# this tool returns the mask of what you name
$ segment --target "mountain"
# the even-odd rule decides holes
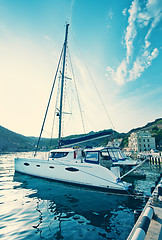
[[[0,127],[0,152],[25,151],[27,151],[33,149],[34,145],[34,141],[28,137],[26,137],[20,134],[18,134],[5,128],[1,126]]]
[[[111,130],[113,134],[109,137],[93,140],[94,141],[89,141],[83,144],[79,144],[79,146],[85,147],[86,146],[104,146],[107,144],[108,140],[111,140],[117,138],[121,138],[123,139],[121,145],[122,148],[128,146],[128,138],[132,132],[134,132],[148,130],[152,133],[150,134],[155,137],[155,138],[157,149],[162,150],[159,146],[161,145],[162,147],[162,118],[159,118],[152,122],[147,123],[145,126],[133,129],[127,133],[119,133],[115,131]],[[5,152],[26,151],[33,151],[38,140],[38,138],[34,137],[26,137],[20,134],[18,134],[5,128],[1,126],[0,127],[0,152]],[[37,150],[48,150],[52,148],[56,148],[57,146],[57,139],[52,139],[42,138],[40,142],[39,149]],[[87,135],[89,135],[96,132],[91,132],[87,134],[76,135],[65,137],[64,140],[75,138]],[[106,131],[108,130],[104,130],[96,133],[100,133]]]
[[[1,126],[0,127],[0,152],[7,152],[26,151],[31,151],[35,150],[35,145],[37,144],[38,138],[34,137],[26,137],[20,134],[18,134],[5,128]],[[85,143],[79,144],[79,146],[84,147],[88,145],[89,146],[97,146],[106,145],[109,139],[113,136],[115,139],[120,134],[112,130],[103,130],[96,133],[100,133],[109,131],[113,134],[108,137],[100,139],[92,140]],[[54,139],[42,138],[40,142],[38,150],[50,150],[51,148],[55,148],[58,146],[57,139]],[[96,132],[89,132],[91,133],[70,136],[63,138],[63,140],[67,140],[68,139],[81,137],[89,135],[94,133]]]

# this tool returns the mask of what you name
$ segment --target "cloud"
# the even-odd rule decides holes
[[[107,19],[107,28],[110,28],[111,26],[111,24],[114,14],[112,11],[113,10],[109,10],[107,14],[106,21]]]
[[[162,11],[161,13],[162,8],[162,4],[160,4],[160,0],[148,0],[145,11],[141,11],[138,15],[138,19],[137,20],[141,25],[141,27],[145,27],[146,26],[150,23],[151,25],[148,32],[147,33],[145,37],[145,41],[146,40],[149,38],[152,31],[157,25],[161,19],[162,15]]]
[[[129,59],[132,54],[133,50],[133,41],[137,33],[135,23],[135,21],[137,17],[138,6],[138,2],[139,1],[135,0],[132,3],[132,4],[129,10],[127,11],[131,14],[130,15],[128,19],[128,23],[129,23],[126,29],[125,40],[126,47],[127,51],[127,57],[126,55],[127,61],[128,63],[129,61]]]
[[[151,45],[150,37],[153,30],[161,20],[162,16],[161,9],[162,11],[162,5],[160,4],[160,0],[148,0],[142,7],[141,1],[137,0],[133,0],[128,12],[129,13],[128,24],[124,33],[123,43],[124,43],[126,49],[126,53],[124,57],[119,64],[115,69],[109,66],[107,68],[107,75],[113,79],[118,85],[123,84],[127,82],[127,81],[131,81],[135,80],[140,77],[143,72],[150,66],[152,62],[159,54],[159,50],[156,48],[153,49]],[[135,43],[140,39],[142,35],[143,35],[142,42],[140,47],[138,43],[138,50]],[[126,8],[122,12],[124,16],[126,13]],[[145,35],[141,34],[142,29],[144,33],[145,31]]]
[[[111,76],[117,83],[117,84],[121,85],[119,84],[124,84],[127,71],[126,67],[127,69],[127,67],[125,59],[120,63],[120,64],[117,69],[116,71],[112,68],[108,66],[107,69],[107,70],[111,75]]]
[[[158,56],[159,52],[157,48],[155,48],[150,54],[150,52],[146,50],[141,56],[137,58],[133,65],[132,69],[129,72],[129,79],[127,80],[131,81],[135,79],[136,79],[141,76],[142,72],[146,69],[151,65],[152,60]]]
[[[125,7],[122,12],[122,13],[125,17],[127,13],[127,9]]]
[[[48,35],[44,35],[44,38],[48,40],[48,41],[52,41],[52,40]]]

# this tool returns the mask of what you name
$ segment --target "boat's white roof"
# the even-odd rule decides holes
[[[61,148],[59,149],[54,149],[49,152],[74,152],[76,150],[72,148]]]
[[[88,148],[83,151],[87,152],[85,151],[89,151],[93,152],[94,150],[94,152],[103,150],[104,149],[106,148],[104,147],[98,147],[96,148]]]
[[[112,146],[114,147],[107,146],[105,147],[100,147],[92,148],[88,148],[84,150],[85,152],[90,151],[94,152],[93,151],[95,152],[96,151],[101,151],[105,149],[119,149],[121,148],[117,147]]]

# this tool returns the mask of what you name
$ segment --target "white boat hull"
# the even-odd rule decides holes
[[[119,182],[117,181],[117,177],[108,169],[99,165],[95,164],[80,163],[72,162],[68,162],[68,164],[63,161],[57,161],[37,159],[15,158],[15,171],[26,174],[38,177],[65,182],[82,185],[93,187],[102,188],[109,190],[113,190],[126,191],[130,185],[130,184]]]

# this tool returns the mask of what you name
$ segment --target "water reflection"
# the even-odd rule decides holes
[[[32,239],[53,239],[71,239],[84,240],[91,239],[95,240],[106,239],[116,239],[121,240],[126,239],[134,223],[134,216],[133,211],[136,209],[141,208],[144,204],[143,200],[136,200],[129,196],[112,195],[102,192],[92,190],[81,187],[65,184],[16,173],[14,175],[14,163],[13,159],[19,155],[14,153],[15,154],[0,155],[0,228],[0,238],[4,240]],[[146,174],[146,179],[133,179],[131,180],[134,185],[136,190],[141,190],[149,194],[151,188],[154,184],[161,171],[160,167],[146,163],[143,167],[144,171]],[[33,153],[25,153],[28,158]]]
[[[33,220],[32,226],[36,233],[39,234],[40,238],[49,239],[112,239],[125,239],[129,233],[133,225],[134,218],[133,217],[133,210],[138,208],[142,203],[141,199],[136,201],[129,196],[112,195],[105,193],[88,189],[81,187],[50,181],[44,179],[40,179],[26,175],[15,173],[14,177],[14,181],[21,184],[13,187],[16,190],[26,189],[31,191],[27,193],[27,197],[36,203],[35,209],[38,217],[35,223]],[[124,227],[125,231],[122,231]]]

